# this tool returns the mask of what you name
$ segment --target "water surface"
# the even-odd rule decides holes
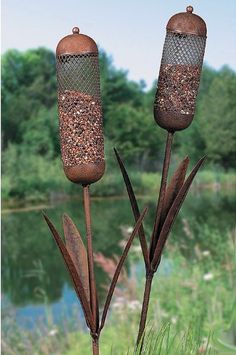
[[[31,211],[8,212],[2,214],[2,314],[3,320],[10,316],[16,319],[17,323],[22,327],[31,328],[40,322],[52,321],[59,322],[66,318],[70,318],[72,314],[81,319],[81,309],[71,285],[70,279],[61,256],[42,217],[41,210],[35,209]],[[202,240],[200,231],[203,225],[213,232],[217,230],[223,238],[227,238],[227,233],[234,228],[235,210],[235,195],[232,191],[218,192],[203,191],[198,193],[190,193],[175,223],[170,239],[170,243],[177,244],[191,263],[193,247],[198,244],[201,249],[207,249],[211,240]],[[93,241],[94,250],[102,253],[106,256],[118,255],[122,252],[121,242],[124,238],[124,230],[133,225],[133,219],[129,203],[126,198],[114,199],[93,199],[92,206]],[[73,200],[48,206],[45,211],[61,233],[62,231],[61,219],[63,212],[67,213],[77,225],[82,235],[85,236],[85,231],[83,211],[83,205],[81,200]],[[155,196],[148,198],[139,198],[140,208],[149,207],[149,212],[145,221],[145,229],[150,235],[155,211]],[[97,265],[95,270],[100,301],[104,300],[105,291],[104,286],[109,284],[109,278]],[[139,276],[143,276],[143,270],[138,263]]]

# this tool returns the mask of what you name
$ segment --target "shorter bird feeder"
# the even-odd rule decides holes
[[[203,19],[193,13],[193,6],[188,6],[185,12],[177,14],[171,17],[167,24],[167,31],[163,51],[159,76],[157,93],[156,93],[154,105],[154,116],[157,123],[163,128],[171,132],[173,132],[187,128],[191,123],[194,116],[196,99],[198,91],[206,41],[207,28]]]
[[[58,101],[60,132],[60,139],[62,158],[64,171],[68,179],[76,183],[87,185],[99,180],[103,175],[105,167],[104,154],[104,143],[102,121],[102,111],[100,91],[99,63],[98,58],[98,49],[96,44],[92,38],[80,33],[79,28],[75,27],[72,31],[73,33],[61,39],[57,46],[56,52],[58,91]]]

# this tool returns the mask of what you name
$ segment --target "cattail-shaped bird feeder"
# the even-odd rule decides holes
[[[98,49],[94,40],[87,36],[79,33],[79,29],[75,27],[72,34],[65,37],[59,42],[56,51],[56,57],[58,88],[58,100],[61,150],[64,171],[68,179],[83,186],[83,195],[87,242],[85,247],[81,234],[69,216],[63,215],[63,224],[65,243],[61,238],[55,227],[45,214],[44,217],[60,250],[72,278],[74,287],[81,304],[86,321],[92,340],[93,355],[99,355],[99,337],[104,326],[108,311],[117,281],[133,240],[139,230],[147,209],[140,215],[128,240],[118,263],[108,291],[103,311],[100,320],[96,282],[94,270],[91,218],[91,205],[89,188],[91,183],[98,181],[103,175],[105,167],[104,156],[104,151],[100,89],[98,54]]]
[[[104,155],[103,129],[102,124],[102,111],[100,91],[100,84],[98,54],[98,49],[96,44],[92,38],[80,33],[79,28],[75,27],[72,31],[73,33],[61,39],[57,46],[56,52],[58,91],[58,100],[60,131],[60,138],[62,158],[64,170],[66,175],[71,181],[85,185],[98,181],[102,177],[105,168]]]
[[[168,182],[168,174],[171,156],[172,143],[175,132],[187,128],[192,122],[194,115],[197,95],[200,81],[200,77],[205,49],[207,29],[204,20],[193,13],[193,6],[188,6],[185,12],[179,13],[171,17],[167,24],[167,31],[163,51],[159,75],[157,91],[155,96],[154,105],[154,116],[156,121],[159,126],[167,130],[167,136],[160,188],[156,209],[156,212],[149,250],[149,259],[147,263],[145,260],[146,272],[146,281],[138,336],[137,339],[137,345],[143,340],[153,276],[159,266],[164,247],[175,219],[187,195],[189,189],[198,171],[204,162],[205,158],[200,159],[187,178],[186,174],[189,162],[189,157],[187,157],[180,163],[171,179]],[[129,182],[126,187],[130,190]],[[130,205],[135,206],[132,200]],[[142,233],[143,239],[146,233]],[[125,178],[127,182],[127,172]]]
[[[199,84],[205,48],[207,31],[205,21],[201,18],[193,13],[193,6],[188,6],[185,12],[179,13],[171,17],[167,24],[167,31],[163,51],[159,76],[158,83],[158,87],[154,104],[154,116],[157,123],[163,128],[171,132],[177,131],[187,128],[191,123],[194,116],[195,107]]]

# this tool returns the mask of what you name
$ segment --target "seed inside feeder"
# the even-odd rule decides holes
[[[155,100],[155,107],[162,111],[174,111],[181,112],[181,114],[194,114],[195,107],[195,103],[198,91],[200,77],[200,73],[201,69],[199,66],[185,65],[174,65],[169,64],[161,66],[159,79],[158,84],[158,88]]]
[[[99,100],[95,100],[93,96],[76,91],[65,90],[63,93],[59,93],[58,101],[59,103],[60,131],[62,160],[65,167],[69,167],[87,163],[98,163],[104,160],[103,146],[102,113],[101,104]]]

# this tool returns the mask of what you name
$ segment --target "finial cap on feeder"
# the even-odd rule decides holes
[[[66,54],[77,55],[91,53],[98,53],[98,49],[96,44],[94,40],[90,37],[86,35],[80,33],[80,31],[79,27],[74,27],[72,30],[72,34],[68,35],[60,40],[57,46],[56,50],[56,54],[57,56]]]
[[[187,12],[192,13],[194,9],[193,8],[191,5],[187,7],[186,10]]]
[[[75,27],[72,29],[72,33],[75,34],[79,34],[80,30],[79,27]]]
[[[186,9],[186,12],[182,12],[174,15],[170,19],[167,24],[167,31],[171,32],[184,34],[191,35],[195,35],[203,37],[206,37],[207,33],[207,29],[205,21],[199,16],[195,14],[193,14],[193,7],[189,5]]]

